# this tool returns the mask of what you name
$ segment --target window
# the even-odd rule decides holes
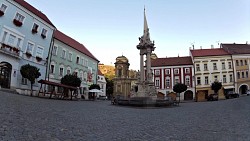
[[[65,68],[61,67],[59,69],[59,75],[62,76],[64,75],[64,69]]]
[[[58,48],[59,47],[55,46],[54,45],[52,53],[53,55],[57,55],[57,52]]]
[[[122,69],[120,67],[118,70],[118,77],[121,77],[122,73]]]
[[[79,76],[82,81],[83,79],[83,72],[81,70],[79,75],[81,76]]]
[[[64,60],[66,57],[66,50],[62,50],[62,56],[61,56]]]
[[[31,53],[31,55],[34,47],[34,44],[28,42],[27,48],[26,51],[27,53]]]
[[[2,42],[4,43],[6,39],[7,33],[5,30],[2,38]]]
[[[166,87],[170,87],[170,77],[166,77]]]
[[[71,61],[72,61],[72,53],[69,53],[68,60]]]
[[[236,66],[239,66],[239,62],[240,61],[236,60]]]
[[[53,75],[55,67],[52,63],[50,66],[50,73],[52,73]]]
[[[22,81],[21,79],[22,82],[20,82],[24,85],[27,85],[27,80],[28,82],[27,78],[22,77]]]
[[[237,78],[240,79],[240,72],[237,72]]]
[[[84,76],[82,77],[84,77],[84,81],[87,81],[87,72],[84,72]]]
[[[80,60],[80,59],[77,55],[76,62],[78,65]]]
[[[20,47],[22,39],[18,38],[17,45],[17,47]]]
[[[209,83],[209,81],[208,76],[205,76],[205,85],[208,85]]]
[[[201,85],[201,81],[200,77],[197,77],[197,85]]]
[[[16,20],[22,23],[25,17],[19,13],[16,13],[15,20]]]
[[[46,38],[47,34],[47,30],[43,28],[42,31],[41,36],[44,38]]]
[[[37,33],[38,31],[38,29],[39,25],[35,23],[34,22],[32,29],[32,33]]]
[[[217,67],[216,63],[213,63],[213,70],[217,70]]]
[[[165,69],[165,74],[168,75],[170,74],[170,69]]]
[[[160,75],[160,70],[155,70],[155,75]]]
[[[222,62],[222,68],[223,70],[226,69],[225,66],[225,62]]]
[[[248,65],[247,60],[243,60],[245,61],[245,65],[247,65],[247,63]]]
[[[231,62],[228,62],[228,68],[231,69],[232,67],[232,66]]]
[[[233,82],[233,75],[231,74],[229,76],[230,78],[230,82]]]
[[[207,65],[208,64],[204,64],[204,71],[207,71],[208,70]]]
[[[248,78],[248,71],[246,71],[246,78]]]
[[[214,81],[217,81],[218,80],[218,76],[215,75],[214,77]]]
[[[242,74],[242,78],[245,78],[244,73],[245,72],[241,72]]]
[[[198,64],[196,64],[196,71],[200,71],[200,65]]]
[[[84,58],[81,58],[82,65],[84,65]]]
[[[240,60],[240,63],[242,67],[243,65],[243,60]]]
[[[175,80],[174,84],[180,83],[180,81],[179,76],[175,76],[174,82]]]
[[[0,12],[1,11],[4,13],[7,8],[7,6],[3,4],[2,4],[0,8]]]
[[[227,75],[223,75],[223,83],[227,83],[226,76]]]
[[[185,79],[185,84],[186,86],[190,86],[190,76],[186,76]]]
[[[174,74],[179,74],[179,69],[174,69]]]
[[[69,68],[67,68],[67,74],[70,74],[71,73],[71,69]]]
[[[38,47],[36,52],[36,56],[41,57],[43,56],[43,48],[42,47]]]
[[[159,87],[160,85],[160,83],[159,78],[155,80],[155,86]]]
[[[9,35],[8,44],[13,46],[16,38],[16,36],[15,36],[11,34]]]
[[[190,73],[190,69],[189,68],[185,68],[185,72],[186,74]]]

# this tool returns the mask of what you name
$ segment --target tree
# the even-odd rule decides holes
[[[23,78],[25,78],[29,80],[31,84],[31,97],[33,93],[33,85],[35,82],[35,80],[41,76],[41,73],[39,72],[39,68],[36,67],[29,64],[28,64],[21,66],[20,71],[20,72]]]
[[[214,81],[211,86],[211,89],[214,90],[214,93],[217,94],[219,90],[220,90],[222,86],[221,82],[215,81]]]
[[[89,90],[93,89],[97,89],[100,90],[100,86],[97,84],[92,84],[91,86],[90,84]]]
[[[80,87],[81,83],[81,79],[76,76],[78,75],[72,74],[69,74],[65,75],[65,76],[61,78],[61,84],[62,84],[75,87]],[[64,91],[66,97],[68,97],[68,89],[64,89],[65,93]]]
[[[109,79],[110,78],[105,77],[107,83],[106,86],[106,94],[108,97],[110,99],[113,93],[113,89],[114,85],[113,80]]]
[[[62,84],[75,87],[80,87],[81,83],[81,79],[76,76],[78,75],[72,74],[69,74],[65,75],[65,76],[61,78],[61,84]]]
[[[187,90],[187,86],[186,85],[181,83],[178,83],[174,85],[173,90],[175,92],[179,94],[179,104],[180,102],[180,93],[181,93]]]

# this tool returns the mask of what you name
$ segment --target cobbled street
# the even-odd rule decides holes
[[[169,108],[135,108],[110,105],[110,101],[75,101],[47,99],[13,94],[0,91],[0,140],[7,141],[85,141],[83,140],[92,141],[169,141],[250,141],[250,96],[245,96],[235,99],[224,100],[209,102],[196,102],[182,103],[178,106]]]

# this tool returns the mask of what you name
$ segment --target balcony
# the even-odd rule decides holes
[[[3,43],[0,43],[0,47],[1,47],[0,49],[0,53],[4,53],[5,54],[13,57],[16,58],[20,59],[20,55],[19,52],[20,54],[20,49],[18,47],[14,47]]]

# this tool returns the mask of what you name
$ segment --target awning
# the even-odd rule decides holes
[[[224,89],[233,89],[235,87],[233,86],[224,86]]]

